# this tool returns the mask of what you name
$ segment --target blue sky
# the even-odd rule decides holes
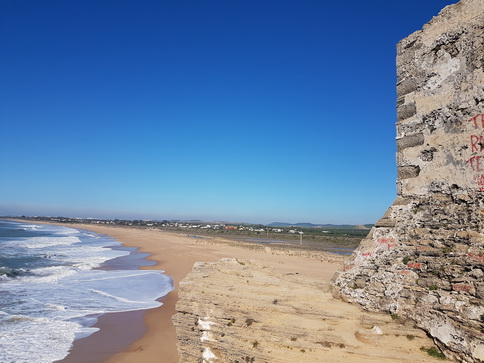
[[[377,222],[396,196],[395,135],[395,43],[418,29],[452,1],[434,0],[381,1],[193,0],[46,1],[0,0],[0,126],[0,215],[53,215],[112,218],[195,219],[269,223],[273,221],[359,224]]]

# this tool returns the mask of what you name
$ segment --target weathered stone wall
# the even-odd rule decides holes
[[[359,247],[344,269],[334,277],[335,292],[347,300],[357,302],[370,310],[385,311],[413,319],[431,335],[448,356],[466,362],[484,361],[484,113],[484,0],[464,0],[445,8],[419,31],[400,41],[397,47],[397,164],[398,168],[397,199]]]

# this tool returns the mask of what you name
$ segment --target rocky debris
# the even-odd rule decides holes
[[[465,362],[484,362],[484,89],[484,0],[463,0],[457,4],[446,7],[421,30],[402,40],[397,46],[397,113],[397,160],[398,172],[397,191],[399,196],[333,280],[335,295],[359,304],[372,311],[384,311],[412,319],[430,334],[448,357]]]
[[[419,348],[433,344],[422,330],[415,328],[411,322],[404,323],[393,319],[389,314],[365,313],[355,306],[333,298],[327,282],[300,274],[296,271],[284,274],[275,271],[270,267],[253,260],[223,259],[216,263],[197,263],[190,274],[180,283],[179,299],[173,321],[177,331],[178,346],[181,362],[322,362],[430,362],[435,361]]]

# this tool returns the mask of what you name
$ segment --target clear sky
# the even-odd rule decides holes
[[[263,223],[275,221],[360,224],[377,222],[396,196],[395,133],[395,52],[396,43],[422,26],[452,1],[436,0],[377,1],[269,0],[0,0],[0,215],[58,215],[78,217],[218,220]]]

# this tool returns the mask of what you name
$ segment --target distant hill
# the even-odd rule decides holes
[[[334,224],[320,224],[306,223],[295,223],[277,222],[273,222],[271,223],[266,225],[266,226],[271,227],[290,227],[311,228],[320,228],[324,227],[329,228],[360,228],[362,229],[366,227],[372,225],[364,225],[364,227],[361,225],[358,226],[345,224],[338,225]]]
[[[290,223],[280,222],[272,222],[271,224],[267,224],[266,226],[273,227],[290,227],[291,225]]]

